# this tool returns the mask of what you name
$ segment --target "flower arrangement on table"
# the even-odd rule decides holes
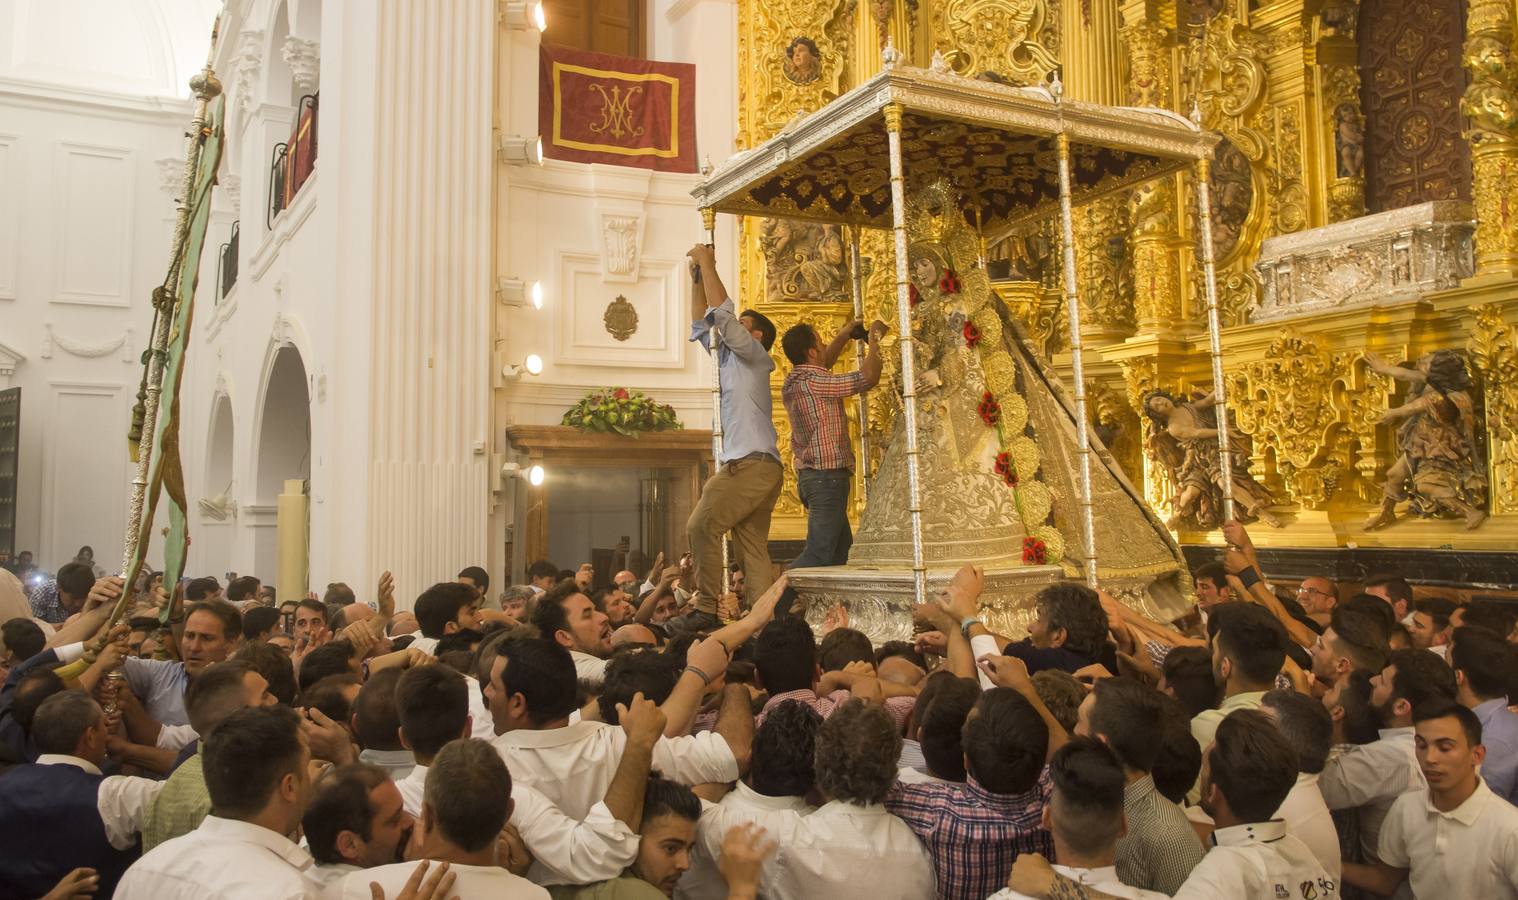
[[[683,429],[672,406],[659,404],[642,392],[619,387],[593,391],[564,414],[561,424],[590,432],[613,433],[634,437],[641,432]]]

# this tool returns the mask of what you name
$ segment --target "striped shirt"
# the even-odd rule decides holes
[[[1127,833],[1116,844],[1116,864],[1119,878],[1125,885],[1174,895],[1207,852],[1182,810],[1156,790],[1152,776],[1146,776],[1125,786],[1124,813],[1127,819]]]
[[[1041,825],[1042,810],[1051,796],[1052,784],[1046,767],[1035,784],[1028,792],[1012,795],[995,794],[980,786],[971,774],[964,783],[897,784],[886,798],[886,808],[906,822],[928,848],[933,858],[940,900],[982,900],[1007,884],[1015,860],[1022,853],[1039,853],[1052,859],[1053,847],[1051,836]]]
[[[795,366],[785,379],[782,389],[782,398],[791,422],[791,446],[795,469],[852,469],[854,463],[844,399],[866,389],[865,377],[861,370],[837,375],[819,366],[804,364]]]

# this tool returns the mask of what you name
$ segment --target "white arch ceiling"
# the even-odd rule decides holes
[[[222,5],[221,0],[0,0],[0,79],[133,95],[187,98],[189,78],[205,64],[213,22]]]

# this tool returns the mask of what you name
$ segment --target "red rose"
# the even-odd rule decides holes
[[[921,295],[919,290],[915,284],[911,284],[909,287],[909,305],[914,307],[921,302]]]
[[[1023,558],[1024,562],[1042,565],[1047,562],[1047,549],[1044,542],[1032,536],[1024,537],[1023,546]]]
[[[978,408],[979,415],[987,426],[995,426],[999,420],[1000,407],[991,393],[987,392],[983,396]]]
[[[945,269],[939,283],[939,289],[942,294],[949,295],[960,293],[961,285],[953,269]]]
[[[962,332],[965,340],[968,347],[974,348],[979,342],[981,338],[981,334],[971,321],[966,321]]]
[[[629,399],[629,392],[624,388],[616,388],[612,395],[619,401],[625,401]]]
[[[1019,481],[1016,471],[1009,471],[1004,474],[1004,480],[1007,485],[1014,488],[1018,487]]]
[[[996,455],[994,470],[997,475],[1001,476],[1005,476],[1012,471],[1012,466],[1009,453],[1003,452]]]

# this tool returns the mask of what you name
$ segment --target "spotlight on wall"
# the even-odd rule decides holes
[[[512,30],[526,30],[533,27],[540,33],[546,31],[546,13],[543,3],[536,0],[507,0],[502,5],[502,20]]]
[[[528,354],[521,364],[510,364],[502,369],[502,378],[509,381],[519,380],[523,375],[539,376],[543,370],[543,360],[536,354]]]
[[[504,164],[523,166],[527,165],[538,166],[543,165],[543,157],[541,137],[502,136],[498,137],[498,156]]]
[[[541,282],[537,280],[526,282],[520,279],[499,277],[496,284],[497,300],[505,306],[522,307],[529,304],[535,309],[541,310],[544,304],[545,291]]]
[[[522,478],[534,487],[541,486],[544,482],[546,475],[544,467],[536,464],[524,468],[518,463],[513,461],[504,463],[501,470],[502,479],[517,478]]]

